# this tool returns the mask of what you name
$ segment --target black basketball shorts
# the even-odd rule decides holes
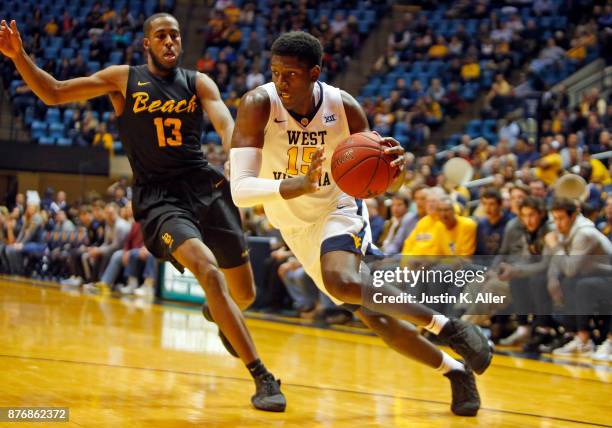
[[[248,249],[241,222],[239,211],[232,201],[229,183],[222,173],[214,167],[208,165],[193,171],[187,171],[182,175],[164,182],[152,184],[135,185],[133,195],[133,208],[135,219],[140,222],[146,246],[155,257],[175,263],[172,253],[186,240],[192,238],[200,239],[214,253],[220,268],[228,269],[236,267],[248,262]]]

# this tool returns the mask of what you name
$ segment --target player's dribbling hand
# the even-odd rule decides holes
[[[405,169],[406,161],[405,150],[397,140],[391,137],[382,137],[382,142],[392,145],[384,149],[384,153],[390,155],[397,155],[397,158],[389,165],[397,167],[401,170]]]
[[[321,176],[322,172],[322,165],[326,158],[324,152],[324,148],[318,148],[316,152],[313,155],[308,170],[306,174],[303,178],[303,188],[305,193],[313,193],[319,189],[319,180]]]
[[[0,52],[9,58],[14,59],[22,51],[22,42],[15,20],[11,20],[10,25],[3,19],[0,23]]]

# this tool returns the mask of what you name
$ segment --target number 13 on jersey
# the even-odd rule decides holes
[[[317,150],[317,147],[301,147],[293,146],[287,151],[288,157],[288,165],[286,170],[286,174],[290,175],[307,174],[309,166],[312,161],[313,156]],[[299,171],[298,171],[297,167],[300,148],[302,149],[301,164]]]
[[[156,129],[159,147],[174,146],[182,146],[182,135],[180,130],[182,123],[180,119],[176,118],[166,118],[158,117],[153,120]],[[170,128],[173,136],[166,138],[166,128]]]

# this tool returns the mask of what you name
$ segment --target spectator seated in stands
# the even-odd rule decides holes
[[[381,238],[381,250],[386,255],[392,255],[399,254],[403,244],[417,224],[418,216],[414,213],[409,212],[410,200],[407,195],[395,194],[391,200],[391,218],[385,222]]]
[[[566,338],[571,340],[564,344],[559,342],[560,347],[553,349],[553,355],[590,355],[595,348],[590,336],[589,320],[594,315],[583,315],[599,313],[601,305],[609,310],[612,299],[612,289],[610,283],[612,276],[612,265],[609,260],[612,255],[612,243],[596,228],[594,224],[580,214],[576,201],[562,198],[554,201],[551,211],[557,231],[548,235],[548,243],[553,249],[554,256],[548,271],[548,289],[555,303],[565,305],[565,309],[569,316],[564,317],[563,324],[567,331]],[[609,315],[608,311],[601,315]]]
[[[129,223],[119,216],[119,206],[114,203],[109,203],[105,208],[105,214],[106,224],[104,234],[104,242],[100,246],[90,248],[82,254],[81,260],[83,265],[84,279],[86,281],[85,288],[91,288],[93,282],[98,280],[100,274],[104,269],[114,252],[123,246],[131,227]]]
[[[310,319],[317,317],[324,317],[326,312],[337,306],[324,294],[318,289],[312,280],[305,272],[301,264],[292,256],[279,266],[278,274],[285,286],[288,293],[293,300],[293,306],[298,312],[300,317]],[[347,315],[345,322],[351,319],[353,316]]]
[[[6,245],[2,254],[3,264],[7,272],[14,275],[25,275],[25,258],[31,253],[39,253],[44,250],[44,245],[42,241],[42,237],[44,225],[44,219],[40,212],[39,204],[40,200],[37,195],[28,197],[25,211],[23,215],[21,228],[13,243]]]
[[[500,280],[509,281],[513,305],[523,315],[517,316],[518,328],[510,335],[500,340],[500,344],[506,346],[525,345],[524,350],[528,352],[539,352],[539,346],[550,340],[552,328],[555,324],[551,317],[552,309],[552,303],[545,285],[548,260],[539,256],[547,255],[551,252],[546,248],[545,239],[546,235],[554,229],[552,223],[547,221],[547,213],[543,199],[533,196],[528,196],[520,205],[518,218],[521,226],[521,234],[518,240],[511,248],[512,253],[501,253],[505,256],[521,256],[519,257],[504,257],[498,267]],[[529,313],[534,314],[531,326],[528,319]],[[503,248],[510,248],[507,241]]]
[[[498,189],[490,188],[484,190],[481,195],[480,201],[484,213],[484,217],[478,218],[477,224],[476,241],[476,246],[475,255],[494,255],[498,254],[503,238],[506,225],[512,218],[511,214],[503,209],[502,204],[502,196]]]
[[[384,218],[380,215],[379,210],[379,203],[378,199],[374,198],[371,198],[364,200],[368,210],[370,227],[372,234],[372,242],[377,245],[379,245],[379,241],[382,234],[385,226],[385,222]]]

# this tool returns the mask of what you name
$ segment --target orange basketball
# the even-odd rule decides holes
[[[400,172],[398,167],[391,166],[391,162],[395,159],[396,155],[387,155],[382,151],[387,147],[392,147],[391,143],[383,143],[382,138],[376,133],[368,131],[354,134],[338,145],[334,151],[331,163],[331,169],[333,178],[342,191],[359,199],[375,197],[385,192],[393,180]]]

